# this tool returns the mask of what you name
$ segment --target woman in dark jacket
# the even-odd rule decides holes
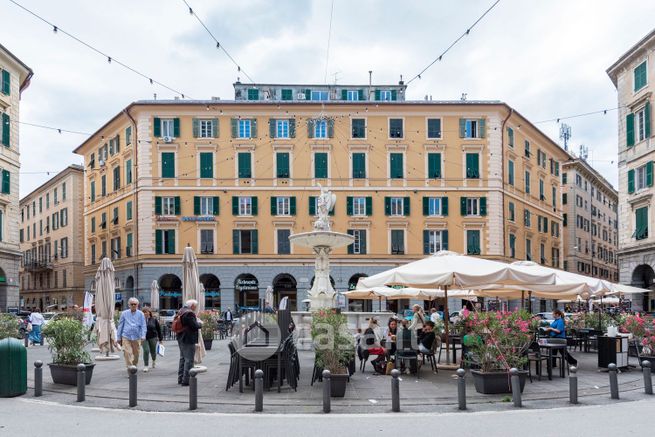
[[[146,338],[142,344],[144,363],[143,371],[148,373],[149,367],[149,354],[152,358],[152,368],[156,368],[157,347],[157,343],[163,340],[161,328],[158,320],[154,317],[150,308],[144,308],[143,312],[146,319],[146,328],[147,326]]]

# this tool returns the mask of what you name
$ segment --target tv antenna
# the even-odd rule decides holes
[[[560,126],[560,131],[559,136],[563,143],[565,151],[568,151],[568,142],[572,135],[571,132],[571,127],[568,125],[564,123],[563,122]]]
[[[331,74],[334,78],[334,84],[336,85],[339,78],[338,76],[340,75],[341,71],[337,71]]]
[[[579,157],[584,160],[586,161],[588,157],[588,147],[582,144],[578,147],[580,148]]]

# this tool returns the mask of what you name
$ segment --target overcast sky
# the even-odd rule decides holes
[[[458,99],[465,92],[469,99],[492,99],[505,101],[533,122],[617,107],[616,92],[605,71],[626,50],[652,30],[655,2],[630,0],[502,0],[475,29],[408,89],[407,99],[421,99],[428,93],[435,99]],[[44,18],[121,61],[194,98],[233,98],[232,84],[238,76],[247,80],[215,45],[181,0],[144,0],[80,1],[16,0]],[[92,133],[133,100],[154,97],[171,98],[173,93],[138,77],[51,28],[7,0],[0,1],[0,42],[34,70],[35,75],[21,102],[21,121]],[[494,0],[414,1],[335,0],[328,68],[328,81],[342,83],[368,83],[368,70],[373,70],[373,83],[397,82],[401,73],[407,81],[439,54],[486,10]],[[240,65],[256,82],[324,83],[331,0],[302,1],[280,0],[187,0]],[[86,136],[66,134],[21,125],[21,195],[25,195],[71,163],[82,162],[72,151]],[[617,111],[606,114],[566,120],[573,133],[571,143],[576,151],[581,143],[589,146],[591,164],[616,185]],[[536,124],[558,142],[559,125],[554,122]]]

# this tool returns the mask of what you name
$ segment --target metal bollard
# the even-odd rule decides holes
[[[189,410],[197,410],[197,370],[192,368],[189,372],[190,377],[189,382]]]
[[[515,407],[520,408],[522,407],[521,391],[520,382],[519,371],[515,367],[510,369],[512,392],[512,399]]]
[[[619,399],[618,379],[617,374],[617,368],[616,364],[612,363],[608,365],[609,372],[610,388],[611,399]]]
[[[331,409],[331,372],[327,369],[322,372],[323,384],[323,413],[330,413]]]
[[[651,362],[648,360],[644,360],[642,363],[642,368],[644,381],[644,385],[645,393],[652,395],[653,393],[652,379],[651,368]]]
[[[397,369],[393,369],[391,372],[392,379],[391,380],[392,409],[393,412],[400,412],[400,391],[399,387],[400,383],[399,377],[401,372]]]
[[[24,344],[25,348],[28,348],[29,346],[29,336],[27,332],[26,331],[24,338]]]
[[[85,373],[86,368],[85,364],[81,363],[77,365],[77,402],[83,402],[85,399],[86,371]]]
[[[459,410],[466,410],[466,387],[465,376],[466,372],[464,368],[460,368],[456,371],[458,378],[458,406]]]
[[[34,370],[34,382],[35,386],[34,391],[34,397],[38,397],[42,396],[43,374],[43,370],[42,368],[43,362],[39,360],[34,362],[35,369]]]
[[[137,366],[128,366],[129,382],[129,407],[133,407],[137,406]]]
[[[569,370],[570,371],[569,378],[570,400],[570,404],[578,404],[578,386],[577,367],[571,366]]]
[[[263,380],[264,372],[260,369],[255,370],[255,412],[263,412]]]

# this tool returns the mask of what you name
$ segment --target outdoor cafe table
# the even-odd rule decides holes
[[[560,377],[565,378],[565,363],[567,352],[567,347],[566,343],[558,344],[560,343],[546,343],[544,344],[539,344],[540,349],[547,350],[548,352],[547,369],[548,379],[552,381],[552,369],[554,353],[553,351],[562,350],[564,351],[564,355],[560,367]]]
[[[281,354],[280,345],[268,345],[255,341],[236,349],[239,359],[239,392],[243,394],[243,368],[242,364],[244,359],[242,354],[244,351],[246,356],[248,355],[247,351],[251,351],[256,348],[259,356],[268,357],[260,360],[249,360],[255,362],[256,369],[262,369],[262,363],[269,358],[275,356],[277,359],[277,388],[278,392],[281,392]],[[253,388],[254,386],[254,378],[253,380]]]

